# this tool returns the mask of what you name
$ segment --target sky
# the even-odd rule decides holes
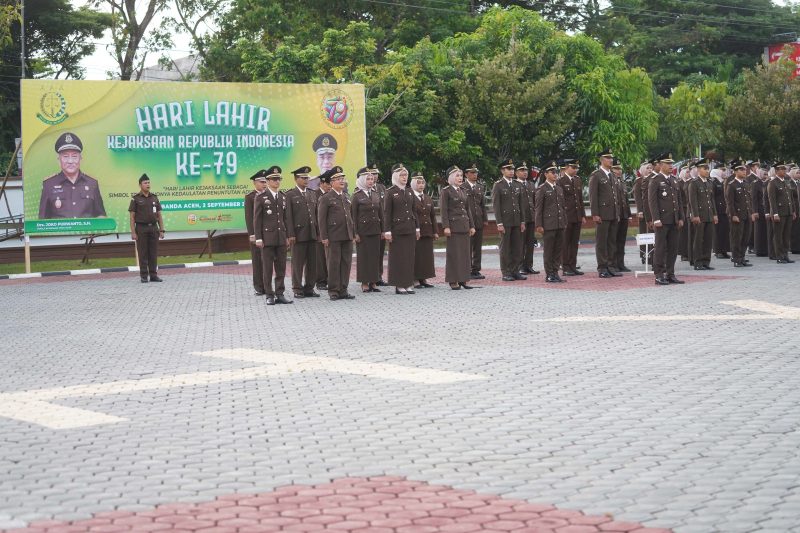
[[[109,79],[108,71],[118,72],[117,62],[112,58],[109,46],[111,42],[110,29],[97,43],[94,54],[85,58],[80,64],[86,69],[85,79],[92,80],[102,80]],[[174,60],[191,54],[190,36],[183,34],[173,34],[173,50],[162,52]],[[149,54],[145,66],[151,66],[156,65],[161,54]],[[77,8],[89,4],[88,0],[71,0],[72,5]],[[163,15],[154,20],[150,27],[157,27],[163,19]],[[146,5],[146,0],[137,0],[137,5]]]

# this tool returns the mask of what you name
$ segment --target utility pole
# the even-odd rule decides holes
[[[25,0],[21,0],[20,4],[21,8],[20,15],[21,13],[21,26],[20,30],[21,38],[21,51],[20,55],[21,59],[21,79],[24,79],[26,77],[25,66]]]

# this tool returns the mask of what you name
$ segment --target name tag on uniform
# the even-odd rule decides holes
[[[153,205],[152,208],[153,213],[156,213],[157,212],[156,205]]]

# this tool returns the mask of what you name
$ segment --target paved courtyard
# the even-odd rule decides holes
[[[579,259],[588,275],[558,285],[546,284],[540,274],[525,282],[501,283],[496,253],[487,253],[481,290],[451,291],[442,282],[444,256],[438,253],[439,285],[411,296],[361,293],[353,282],[354,301],[332,302],[323,297],[270,308],[253,295],[247,266],[163,270],[164,283],[143,285],[130,273],[0,281],[0,297],[5,315],[0,326],[0,531],[316,531],[322,529],[384,533],[498,531],[584,533],[603,531],[711,533],[800,531],[800,268],[751,257],[755,268],[734,269],[728,260],[714,260],[715,272],[695,272],[679,263],[682,286],[656,287],[650,277],[596,278],[592,248],[582,248]],[[628,264],[640,268],[636,248],[628,247]]]

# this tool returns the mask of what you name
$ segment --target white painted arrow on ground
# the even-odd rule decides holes
[[[333,358],[304,356],[295,354],[248,349],[228,349],[203,352],[191,352],[196,355],[259,364],[248,368],[190,373],[135,380],[127,380],[7,393],[0,393],[0,416],[53,429],[69,429],[122,422],[127,419],[83,409],[63,406],[50,402],[53,400],[80,397],[104,396],[144,391],[217,384],[227,382],[296,375],[305,372],[328,372],[431,385],[438,385],[488,379],[481,375]]]

